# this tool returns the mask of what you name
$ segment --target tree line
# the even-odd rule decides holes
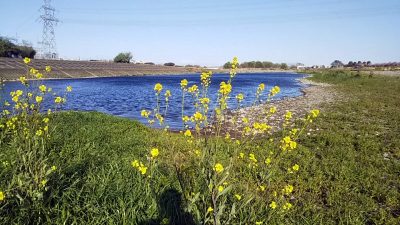
[[[252,68],[271,69],[283,69],[285,70],[289,68],[287,64],[285,63],[275,63],[268,61],[262,61],[264,62],[258,61],[251,61],[247,62],[244,62],[239,65],[239,68]],[[224,70],[225,69],[227,69],[231,68],[231,62],[228,62],[223,65]]]
[[[26,58],[24,57],[32,58],[36,55],[36,51],[30,46],[18,45],[13,43],[8,39],[4,37],[0,37],[0,57],[19,58]]]

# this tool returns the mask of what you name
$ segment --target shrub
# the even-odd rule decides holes
[[[296,184],[296,175],[301,168],[297,163],[300,155],[296,141],[306,128],[319,114],[319,110],[312,110],[300,124],[294,124],[291,111],[285,114],[283,129],[280,133],[271,133],[271,125],[264,122],[256,121],[251,121],[247,118],[240,119],[246,126],[236,134],[238,138],[231,138],[231,134],[224,130],[224,125],[227,121],[228,109],[228,100],[232,91],[232,81],[235,77],[238,62],[235,57],[231,63],[230,79],[221,83],[215,108],[211,109],[211,104],[208,91],[212,76],[212,72],[203,72],[200,77],[201,84],[188,87],[188,82],[185,78],[180,84],[182,91],[182,122],[185,128],[182,133],[187,143],[187,149],[176,148],[174,144],[164,149],[156,147],[150,149],[145,159],[133,159],[132,166],[138,171],[137,175],[147,182],[150,190],[155,178],[160,177],[159,168],[169,168],[175,172],[184,200],[185,210],[190,213],[195,224],[261,224],[268,221],[269,215],[278,213],[283,216],[290,212],[296,205],[296,193],[298,188]],[[147,119],[150,125],[158,124],[168,129],[164,119],[167,114],[169,99],[171,95],[169,89],[163,93],[163,84],[157,83],[154,88],[157,106],[151,111],[143,110],[140,114]],[[187,95],[193,99],[193,105],[196,111],[193,115],[186,115],[184,109]],[[265,84],[260,84],[257,90],[255,104],[259,102],[265,90]],[[280,88],[275,86],[268,93],[267,101],[280,92]],[[163,152],[173,152],[172,160],[158,160],[159,155],[166,154]],[[268,118],[274,115],[277,109],[273,107],[266,110],[264,115]],[[235,97],[239,104],[244,100],[243,94],[239,94]],[[257,141],[259,137],[267,138],[268,142]],[[234,118],[233,124],[237,124],[240,118]],[[259,151],[259,149],[268,149],[268,151]],[[162,101],[161,95],[166,98]],[[153,193],[148,190],[144,193]],[[159,198],[153,195],[150,197]]]
[[[128,52],[124,53],[120,53],[114,58],[114,62],[119,63],[130,63],[130,61],[132,58],[132,53]]]

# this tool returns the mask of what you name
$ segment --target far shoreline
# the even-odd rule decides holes
[[[113,75],[101,76],[96,76],[74,77],[54,77],[39,79],[35,79],[27,78],[28,81],[38,81],[43,80],[41,81],[54,80],[63,80],[84,79],[109,78],[126,77],[134,77],[155,76],[175,76],[194,75],[199,74],[202,72],[198,72],[190,73],[192,72],[182,73],[170,73],[166,72],[164,73],[159,73],[143,74],[117,75],[111,76]],[[284,71],[280,70],[276,71],[272,70],[258,71],[259,70],[255,71],[240,71],[236,74],[238,75],[245,74],[278,74],[303,74],[292,70]],[[225,75],[230,73],[228,71],[224,71],[208,70],[213,72],[213,75]],[[4,83],[11,82],[16,82],[20,81],[17,79],[12,79],[10,80],[3,80]],[[22,74],[21,77],[23,76]]]

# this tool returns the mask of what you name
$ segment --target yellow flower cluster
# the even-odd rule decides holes
[[[290,120],[292,117],[292,113],[289,111],[287,111],[285,115],[285,120]]]
[[[293,150],[297,147],[297,143],[294,141],[292,141],[290,136],[288,136],[284,137],[281,141],[281,146],[282,150]]]
[[[145,175],[147,173],[147,169],[148,169],[143,163],[137,160],[135,160],[131,162],[132,167],[136,168],[142,175]]]
[[[268,131],[267,130],[271,129],[271,126],[270,126],[265,123],[260,123],[256,122],[253,124],[253,128],[257,131],[262,132]]]
[[[244,99],[244,95],[242,93],[238,93],[240,94],[236,95],[236,98],[238,102],[240,102]]]
[[[25,64],[29,64],[31,61],[31,59],[27,57],[25,57],[23,61],[24,61]]]
[[[181,83],[180,84],[182,89],[186,89],[188,84],[188,81],[185,79],[181,80]]]
[[[293,192],[294,187],[291,185],[286,185],[283,190],[283,191],[285,194],[289,194]]]
[[[1,190],[0,192],[0,201],[3,201],[5,199],[5,195]]]
[[[232,91],[232,87],[230,83],[221,82],[220,87],[219,93],[221,93],[221,94],[226,96],[227,95]]]
[[[211,81],[212,72],[210,71],[208,72],[202,72],[201,75],[201,81],[204,87],[208,87],[210,85]]]
[[[257,92],[262,93],[260,92],[264,91],[265,87],[265,85],[266,84],[263,83],[259,84],[257,91]]]
[[[158,95],[162,90],[163,88],[162,84],[158,83],[156,84],[155,84],[154,88],[154,92],[155,90]]]
[[[190,130],[187,130],[184,132],[184,136],[190,138],[192,137],[192,134]]]
[[[190,93],[194,93],[198,92],[198,86],[196,85],[191,85],[193,86],[189,87],[188,92]]]
[[[54,101],[56,104],[61,104],[66,102],[66,99],[62,97],[58,96],[57,96]]]
[[[278,86],[275,86],[270,90],[270,94],[268,94],[272,97],[279,93],[280,92],[280,88]]]
[[[201,104],[205,105],[209,104],[210,100],[209,98],[201,98],[200,101]]]
[[[219,174],[220,172],[221,174],[224,170],[224,168],[222,164],[218,163],[217,162],[214,166],[214,171]]]
[[[277,109],[275,106],[274,106],[270,108],[269,112],[272,114],[276,113]]]
[[[141,112],[141,116],[145,118],[149,118],[149,117],[151,113],[151,111],[143,110]]]
[[[250,159],[253,163],[257,163],[258,161],[255,156],[255,154],[251,153],[249,155],[249,161]]]
[[[171,94],[170,90],[166,90],[165,95],[165,100],[168,101],[169,101],[170,96],[171,98]]]
[[[150,152],[150,155],[152,159],[155,159],[157,156],[158,158],[159,152],[158,148],[152,148]]]
[[[205,119],[204,115],[199,112],[195,112],[194,116],[193,114],[193,119],[195,122],[199,122],[204,120]]]

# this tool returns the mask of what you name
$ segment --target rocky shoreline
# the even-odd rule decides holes
[[[266,123],[272,127],[272,132],[279,130],[282,126],[286,112],[291,111],[293,118],[303,118],[311,109],[321,109],[322,104],[330,103],[341,97],[334,89],[334,86],[326,83],[317,83],[304,78],[298,80],[308,86],[302,89],[303,94],[302,96],[286,98],[281,100],[272,101],[268,103],[242,108],[238,110],[230,112],[227,117],[224,126],[224,130],[232,135],[241,133],[245,126],[248,126],[241,120],[246,117],[251,125],[255,122]],[[266,116],[271,107],[276,107],[277,111],[272,116],[268,117]]]

